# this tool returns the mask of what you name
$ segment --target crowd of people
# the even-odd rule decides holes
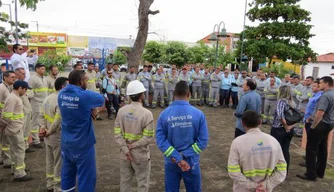
[[[142,71],[136,74],[136,68],[131,66],[127,74],[122,76],[117,64],[108,63],[105,69],[100,72],[98,66],[91,62],[87,64],[87,69],[83,71],[83,63],[78,61],[67,78],[60,77],[57,66],[46,67],[38,62],[34,67],[36,72],[30,76],[28,64],[21,45],[13,45],[14,54],[11,59],[14,71],[5,71],[0,86],[0,96],[1,158],[4,168],[12,169],[15,181],[28,181],[32,179],[24,162],[25,154],[35,152],[35,148],[46,148],[46,178],[48,191],[90,191],[94,191],[96,182],[95,139],[93,120],[102,120],[100,114],[104,104],[110,120],[115,114],[114,132],[115,140],[120,148],[120,191],[125,192],[131,191],[133,177],[137,179],[137,190],[146,192],[149,188],[151,161],[149,145],[156,139],[156,144],[165,157],[165,188],[166,192],[179,191],[180,179],[184,180],[187,191],[196,192],[201,190],[200,153],[207,147],[209,140],[209,132],[205,114],[194,105],[236,109],[234,115],[236,119],[235,139],[232,143],[229,156],[227,169],[230,177],[234,180],[234,191],[270,191],[284,180],[288,172],[290,162],[289,147],[294,134],[301,135],[304,129],[307,133],[307,141],[305,162],[301,163],[307,169],[305,174],[296,175],[300,178],[313,181],[319,178],[324,178],[327,159],[327,138],[334,125],[334,100],[333,79],[328,76],[317,79],[310,77],[301,82],[300,76],[287,74],[282,80],[272,72],[265,74],[261,69],[254,75],[245,71],[216,68],[206,68],[202,65],[184,65],[179,70],[174,64],[169,72],[162,67],[153,72],[151,65],[145,65]],[[159,104],[161,108],[168,106],[160,115],[155,126],[152,113],[148,108],[156,108]],[[302,119],[292,123],[288,118],[290,109],[304,114]],[[260,131],[261,124],[268,124],[271,128],[270,136]],[[31,136],[31,143],[27,142]]]

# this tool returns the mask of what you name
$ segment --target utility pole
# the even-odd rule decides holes
[[[17,0],[15,0],[15,39],[17,45],[18,43],[18,17],[17,4]]]

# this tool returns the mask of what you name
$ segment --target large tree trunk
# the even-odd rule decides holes
[[[154,1],[155,0],[139,0],[140,2],[138,10],[138,16],[139,24],[137,36],[133,47],[128,56],[128,67],[135,66],[137,70],[138,68],[145,45],[147,40],[149,25],[149,18],[148,18],[150,14],[154,15],[160,12],[158,11],[152,11],[151,12],[150,7]]]

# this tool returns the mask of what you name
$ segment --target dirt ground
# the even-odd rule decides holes
[[[233,181],[229,178],[226,170],[229,148],[234,135],[235,120],[232,116],[233,111],[230,109],[216,109],[205,107],[200,107],[206,115],[208,123],[210,137],[209,146],[201,155],[202,187],[204,192],[232,191]],[[105,119],[104,121],[96,121],[95,126],[96,140],[97,138],[96,151],[98,176],[96,188],[97,192],[115,192],[119,191],[119,149],[114,141],[113,132],[113,127],[114,121]],[[293,143],[297,144],[291,146],[291,163],[289,175],[283,183],[274,190],[280,192],[334,192],[334,172],[333,168],[329,168],[325,178],[316,182],[304,181],[294,177],[298,173],[303,173],[306,168],[299,167],[298,163],[302,161],[303,150],[297,147],[300,142],[300,138],[294,138]],[[0,183],[0,191],[5,192],[19,192],[24,191],[31,192],[46,191],[45,170],[45,149],[40,149],[33,153],[27,154],[26,165],[30,169],[30,173],[34,180],[23,183],[11,182],[12,177],[9,170],[0,168],[0,175],[3,175],[4,181]],[[164,168],[163,155],[153,143],[151,149],[152,171],[151,170],[150,192],[160,192],[164,191]],[[152,110],[156,120],[161,111],[160,108]],[[264,132],[269,132],[269,127],[263,127]],[[180,191],[185,191],[184,186]],[[105,118],[106,114],[100,115]],[[333,158],[330,163],[334,164]]]

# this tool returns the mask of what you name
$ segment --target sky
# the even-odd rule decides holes
[[[27,10],[23,7],[18,9],[18,20],[29,24],[29,31],[37,31],[36,25],[33,21],[39,21],[39,32],[62,32],[72,35],[78,35],[97,36],[121,38],[135,38],[137,33],[138,21],[137,11],[138,13],[139,0],[46,0],[39,3],[36,11]],[[159,14],[150,17],[150,32],[155,32],[159,35],[153,34],[149,34],[149,40],[161,40],[166,41],[175,40],[187,42],[196,42],[212,32],[214,24],[224,21],[227,31],[237,33],[242,32],[245,3],[245,0],[155,0],[150,10],[160,10]],[[302,8],[310,11],[312,20],[310,24],[314,26],[311,31],[315,36],[310,40],[311,46],[318,54],[322,54],[334,52],[334,12],[332,9],[334,6],[334,0],[301,0],[300,4]],[[6,12],[9,10],[7,6],[1,6],[0,11]],[[255,25],[255,24],[246,19],[246,25]],[[2,0],[3,3],[11,3],[11,0]],[[14,14],[14,4],[12,10]]]

